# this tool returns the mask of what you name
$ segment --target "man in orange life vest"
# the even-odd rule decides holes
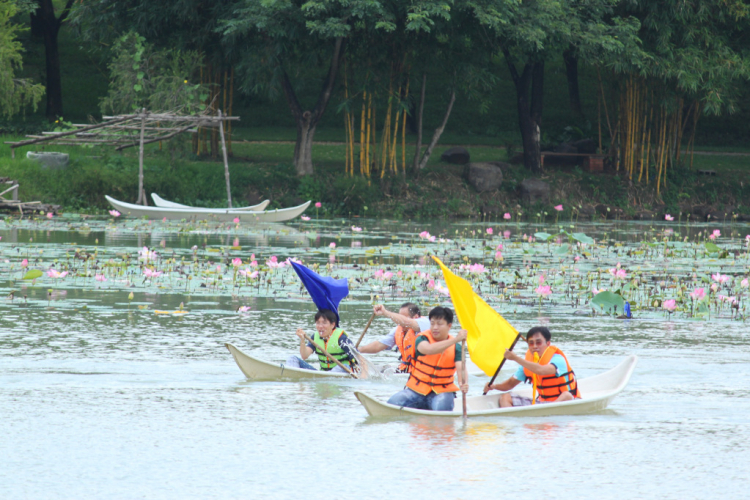
[[[386,336],[359,348],[359,353],[372,354],[397,347],[401,356],[398,372],[410,373],[414,354],[414,343],[419,332],[430,330],[430,323],[428,318],[421,317],[419,308],[415,303],[407,302],[401,306],[398,313],[391,312],[382,305],[375,305],[373,309],[374,314],[387,317],[397,324]]]
[[[502,383],[485,386],[485,393],[493,389],[503,391],[509,391],[523,381],[534,383],[534,394],[538,395],[535,402],[544,403],[568,401],[576,398],[580,398],[575,375],[564,353],[551,343],[551,332],[545,327],[534,327],[527,332],[527,340],[529,348],[524,359],[506,348],[504,358],[516,362],[520,365],[515,374]],[[501,407],[532,405],[532,399],[508,392],[502,394],[499,401]]]
[[[462,330],[454,337],[449,334],[453,319],[453,313],[449,308],[435,307],[429,312],[430,329],[417,336],[415,343],[413,367],[405,389],[395,394],[388,400],[389,404],[405,407],[438,411],[453,411],[455,394],[459,389],[466,394],[469,385],[463,378],[460,342],[467,338],[467,330]],[[453,382],[456,371],[458,375],[458,386]]]

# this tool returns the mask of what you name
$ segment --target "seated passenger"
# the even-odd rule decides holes
[[[529,330],[527,334],[528,349],[524,359],[506,348],[504,355],[505,359],[517,362],[520,366],[514,375],[500,384],[485,385],[485,392],[492,390],[509,391],[522,382],[529,382],[533,384],[533,392],[535,399],[525,397],[508,392],[500,396],[500,407],[527,406],[532,404],[569,401],[575,398],[580,398],[575,375],[564,353],[558,348],[551,344],[551,332],[545,327],[534,327]]]
[[[317,353],[321,371],[346,372],[324,354],[321,348],[325,348],[328,353],[350,369],[357,363],[354,354],[354,347],[346,334],[342,329],[337,327],[337,318],[335,313],[328,309],[321,309],[315,315],[316,332],[312,338],[313,343],[305,341],[305,331],[299,328],[295,333],[300,339],[300,357],[296,356],[289,357],[286,362],[287,367],[315,370],[314,366],[305,361],[313,352]]]
[[[419,332],[430,330],[430,322],[428,318],[421,317],[419,308],[415,303],[407,302],[401,306],[398,313],[391,312],[382,305],[376,305],[373,310],[374,314],[391,319],[396,325],[388,334],[358,349],[360,353],[376,353],[397,347],[400,353],[400,363],[397,372],[410,373],[413,365],[414,349],[414,343]]]
[[[430,329],[418,335],[415,342],[413,367],[405,389],[395,394],[388,400],[389,404],[405,407],[438,411],[453,411],[455,394],[460,389],[464,393],[468,391],[468,384],[463,378],[460,342],[467,338],[467,330],[462,330],[454,337],[449,334],[453,319],[453,312],[448,308],[436,307],[429,312]],[[454,382],[455,373],[458,372],[458,387]]]

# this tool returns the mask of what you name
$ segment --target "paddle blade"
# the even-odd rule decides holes
[[[307,290],[318,309],[331,309],[339,320],[338,307],[341,300],[347,296],[349,292],[346,278],[337,280],[330,277],[323,277],[301,264],[292,261],[291,264]]]
[[[474,292],[470,284],[464,279],[454,274],[437,258],[431,257],[437,262],[443,273],[457,315],[462,327],[468,331],[468,347],[471,359],[487,376],[493,376],[503,358],[504,351],[512,347],[519,332]]]

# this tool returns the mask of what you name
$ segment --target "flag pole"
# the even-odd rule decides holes
[[[465,385],[467,382],[467,376],[468,374],[466,364],[466,340],[463,340],[462,343],[461,357],[462,365],[462,381]],[[464,422],[467,418],[467,408],[466,403],[467,397],[466,393],[462,391],[462,398],[463,414]]]
[[[355,348],[358,348],[365,335],[376,315],[377,314],[373,313],[372,314],[364,329],[364,330],[356,343]]]
[[[496,371],[487,385],[488,387],[492,385],[500,371],[506,360],[504,356],[498,367]],[[519,332],[518,334],[514,340],[509,350],[513,350],[513,349],[518,341],[518,340],[522,338],[522,336]],[[486,390],[483,394],[484,395],[488,394]]]

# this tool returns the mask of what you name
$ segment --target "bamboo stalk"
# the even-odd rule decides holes
[[[365,137],[366,123],[366,103],[367,93],[366,89],[363,93],[363,97],[361,114],[360,133],[360,149],[359,153],[360,157],[360,175],[366,175],[366,161],[365,157],[366,149]]]

